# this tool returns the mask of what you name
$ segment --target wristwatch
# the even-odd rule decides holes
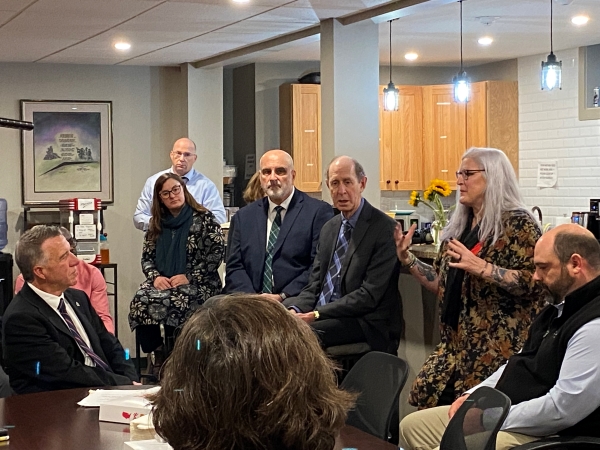
[[[284,293],[282,292],[278,294],[280,297],[282,302],[283,301],[287,298],[287,295]]]
[[[313,311],[313,312],[315,320],[318,320],[320,316],[319,312],[316,310]]]

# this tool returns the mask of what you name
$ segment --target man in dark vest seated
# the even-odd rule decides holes
[[[510,357],[507,363],[482,383],[464,394],[451,405],[422,410],[409,415],[401,422],[401,444],[404,450],[437,448],[449,420],[471,393],[481,386],[491,386],[505,393],[512,401],[511,409],[497,437],[497,449],[507,449],[551,435],[580,435],[600,437],[600,346],[597,341],[600,334],[600,245],[591,232],[576,224],[566,224],[555,228],[542,236],[535,247],[534,262],[536,267],[535,278],[546,287],[550,303],[533,322],[528,337],[521,352]],[[481,425],[485,428],[485,413],[481,419]]]

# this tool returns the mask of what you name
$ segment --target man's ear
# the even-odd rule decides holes
[[[46,278],[44,273],[43,272],[43,267],[38,265],[36,265],[35,267],[34,265],[33,271],[34,275],[38,278],[44,279]]]
[[[579,274],[581,272],[583,264],[583,259],[579,254],[575,253],[570,257],[570,263],[572,267],[571,271],[575,274]]]

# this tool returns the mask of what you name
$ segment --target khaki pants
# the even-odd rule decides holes
[[[442,406],[414,412],[405,417],[400,424],[400,446],[405,450],[431,450],[438,449],[444,432],[449,421],[448,416],[448,412],[451,406]],[[540,439],[539,437],[528,436],[522,434],[502,431],[498,433],[496,443],[496,450],[507,450],[520,445]]]

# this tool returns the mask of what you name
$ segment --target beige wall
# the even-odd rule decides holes
[[[134,343],[127,322],[129,302],[143,278],[140,262],[143,233],[133,227],[132,216],[140,193],[147,176],[170,166],[168,154],[174,140],[187,131],[187,111],[185,79],[178,68],[161,68],[122,66],[103,66],[32,64],[0,64],[0,117],[20,118],[19,99],[78,100],[108,100],[113,102],[113,138],[114,204],[109,206],[105,214],[105,223],[111,247],[111,261],[119,264],[119,336],[125,347],[133,349]],[[9,245],[3,251],[12,253],[16,242],[22,231],[20,132],[0,127],[0,196],[8,200]],[[195,166],[202,171],[202,164],[200,160]],[[15,275],[19,272],[15,266]]]

